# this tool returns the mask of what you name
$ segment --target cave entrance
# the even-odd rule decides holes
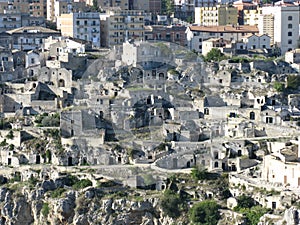
[[[72,157],[68,157],[68,166],[72,166],[73,164],[73,162]]]
[[[36,155],[36,164],[40,164],[40,155]]]

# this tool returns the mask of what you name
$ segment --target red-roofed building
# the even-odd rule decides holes
[[[237,42],[242,40],[245,37],[251,34],[258,34],[259,32],[258,28],[255,26],[235,26],[231,25],[233,26],[192,26],[188,27],[186,31],[188,46],[190,49],[202,53],[202,42],[211,38],[221,38],[225,41]]]

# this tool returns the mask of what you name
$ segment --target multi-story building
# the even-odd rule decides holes
[[[127,40],[131,39],[138,40],[144,40],[144,11],[140,10],[127,10],[115,9],[111,9],[106,11],[106,15],[101,15],[101,44],[103,46],[110,47],[110,46],[123,44]]]
[[[259,22],[259,19],[261,15],[261,9],[259,8],[255,9],[251,9],[243,10],[243,25],[255,25],[257,26]]]
[[[80,2],[82,1],[76,2],[75,2],[72,0],[47,0],[47,20],[49,21],[56,22],[56,18],[62,14],[65,14],[75,12],[83,12],[87,11],[88,7],[85,2]]]
[[[145,40],[152,40],[165,41],[175,43],[184,46],[186,46],[186,37],[185,33],[186,27],[184,26],[169,26],[156,25],[152,26],[146,26],[145,29]]]
[[[274,15],[270,14],[261,14],[259,17],[258,24],[259,32],[260,34],[264,34],[268,35],[271,39],[270,42],[272,46],[274,43]]]
[[[30,26],[28,27],[23,27],[10,30],[6,32],[0,33],[0,45],[6,48],[12,49],[25,50],[25,51],[38,49],[42,48],[45,39],[51,36],[55,37],[60,36],[60,32],[43,27],[35,26],[34,27]]]
[[[258,5],[251,2],[246,2],[242,0],[240,0],[233,3],[233,6],[237,8],[238,12],[238,24],[241,25],[247,25],[244,23],[244,19],[245,15],[247,17],[252,15],[256,12],[251,10],[257,10],[258,6]]]
[[[132,8],[130,4],[130,9],[133,10],[144,10],[145,12],[149,12],[150,10],[150,1],[148,0],[136,0],[132,1]]]
[[[42,17],[46,18],[46,0],[19,0],[17,1],[0,1],[0,13],[4,13],[4,11],[12,7],[13,10],[17,10],[21,12],[22,13],[27,13],[31,15],[32,16],[38,17]]]
[[[41,26],[45,25],[45,19],[42,17],[34,17],[27,13],[21,13],[20,11],[13,9],[13,5],[12,4],[2,13],[0,13],[0,32],[22,27],[23,26]]]
[[[72,5],[70,1],[66,0],[47,0],[47,20],[55,22],[56,21],[56,17],[61,15],[62,14],[71,13],[72,11]]]
[[[188,46],[190,50],[194,50],[200,53],[202,53],[202,42],[211,38],[221,38],[225,41],[233,41],[237,42],[243,40],[241,39],[251,34],[258,34],[259,32],[257,27],[255,26],[247,26],[249,25],[237,26],[230,25],[228,26],[192,26],[188,27],[186,31],[187,37]]]
[[[130,10],[128,9],[132,8],[133,2],[133,0],[97,0],[97,4],[100,8],[104,9],[112,7],[119,7],[123,10]],[[93,0],[85,0],[86,4],[92,6],[93,6],[94,2]]]
[[[225,5],[216,5],[218,6],[206,7],[196,7],[195,10],[195,23],[200,25],[207,26],[216,26],[232,24],[235,25],[238,23],[238,18],[237,20],[238,13],[236,8],[231,6]]]
[[[216,5],[218,1],[216,0],[195,0],[195,7],[207,7],[216,6]]]
[[[63,36],[67,36],[76,38],[84,40],[91,42],[95,46],[100,47],[100,15],[99,13],[91,12],[87,12],[83,13],[77,13],[63,14],[57,18],[57,28],[60,29]]]
[[[152,14],[157,14],[161,13],[162,7],[161,0],[149,0],[149,12],[154,13]]]
[[[274,34],[273,40],[273,44],[277,46],[280,50],[283,56],[287,51],[297,48],[298,44],[299,36],[299,6],[283,5],[277,5],[273,6],[262,7],[262,15],[271,15],[275,18],[272,20],[271,16],[267,16],[260,20],[261,24],[259,24],[259,28],[263,30],[263,31],[267,29],[271,30]],[[267,34],[270,36],[272,34]],[[260,32],[263,33],[265,32]]]
[[[174,0],[174,17],[176,18],[183,19],[187,19],[189,17],[193,18],[194,16],[194,11],[195,7],[194,0]]]

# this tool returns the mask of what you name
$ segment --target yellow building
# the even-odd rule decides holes
[[[244,10],[243,11],[244,25],[258,25],[259,23],[259,18],[262,13],[261,14],[261,9],[259,8],[256,9]]]
[[[262,14],[264,15],[259,15],[258,26],[260,34],[264,34],[268,35],[271,39],[270,43],[271,43],[272,46],[274,43],[274,15],[270,14]]]
[[[237,8],[236,8],[232,6],[222,5],[216,5],[218,6],[204,7],[195,7],[195,23],[199,25],[208,26],[214,26],[229,25],[231,24],[236,25],[238,22],[238,13]]]
[[[144,40],[144,11],[138,10],[127,10],[115,9],[111,9],[107,10],[106,14],[100,16],[101,20],[101,34],[102,46],[110,47],[110,46],[123,44],[127,40],[131,39],[138,40]]]

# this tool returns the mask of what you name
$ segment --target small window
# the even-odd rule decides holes
[[[292,28],[292,24],[288,24],[288,28]]]
[[[293,19],[292,16],[288,16],[288,20],[291,21]]]
[[[292,44],[292,40],[288,40],[288,44]]]
[[[288,36],[292,36],[292,32],[288,32]]]

